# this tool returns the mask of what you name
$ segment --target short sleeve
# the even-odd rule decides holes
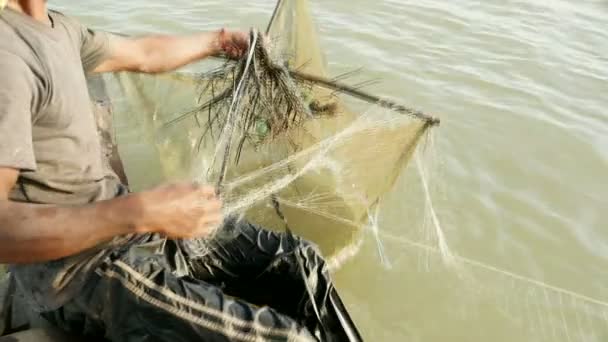
[[[5,53],[0,53],[0,74],[3,78],[0,84],[0,167],[8,167],[23,170],[36,170],[36,164],[32,136],[32,114],[35,101],[36,88],[34,76],[23,60],[16,56]]]
[[[111,34],[100,30],[95,30],[88,27],[73,17],[65,15],[60,12],[54,11],[53,13],[65,25],[67,30],[75,37],[76,43],[80,49],[80,55],[83,67],[85,72],[88,73],[93,70],[110,55],[110,38]]]
[[[111,34],[101,31],[94,30],[81,25],[81,35],[82,39],[81,44],[81,58],[84,69],[87,73],[93,70],[110,55],[110,44]]]

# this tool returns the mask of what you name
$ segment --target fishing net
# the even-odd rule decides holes
[[[383,195],[393,188],[398,177],[427,130],[438,122],[432,117],[363,92],[356,86],[349,86],[329,77],[306,1],[279,2],[268,29],[267,39],[255,31],[251,33],[251,50],[239,61],[219,61],[212,66],[206,65],[199,70],[156,76],[125,73],[105,76],[104,90],[111,102],[117,129],[116,139],[128,173],[130,169],[146,170],[146,177],[130,177],[131,186],[137,190],[167,181],[194,180],[215,185],[225,201],[225,215],[240,215],[267,228],[283,230],[287,222],[293,232],[317,243],[327,257],[337,262],[347,251],[351,253]],[[121,139],[141,141],[141,144],[121,143]]]
[[[491,338],[497,341],[527,340],[542,341],[604,341],[608,335],[608,303],[473,259],[451,253],[429,199],[433,183],[428,179],[432,154],[432,137],[426,134],[435,122],[432,118],[376,98],[356,89],[340,87],[349,74],[331,77],[321,51],[319,42],[305,1],[281,1],[273,16],[267,46],[251,53],[266,53],[277,69],[286,61],[289,76],[265,77],[261,79],[290,81],[282,94],[298,94],[296,99],[257,104],[267,111],[253,110],[252,99],[268,97],[256,95],[256,88],[244,86],[241,94],[235,91],[247,65],[246,60],[235,63],[216,62],[215,67],[203,66],[204,70],[157,76],[122,74],[105,76],[104,85],[113,105],[117,140],[132,188],[136,190],[173,180],[200,180],[217,186],[225,200],[227,213],[242,215],[252,221],[273,229],[284,230],[286,221],[293,231],[319,244],[334,270],[354,257],[351,264],[335,276],[337,283],[348,282],[349,288],[341,287],[345,301],[367,340],[376,341],[483,341]],[[377,254],[383,267],[366,259]],[[278,115],[267,112],[268,108],[282,108]],[[393,271],[385,249],[398,269]],[[419,154],[420,147],[427,147],[431,153]],[[241,103],[233,103],[235,92]],[[405,198],[421,201],[404,203]],[[257,89],[277,89],[276,85]]]
[[[450,252],[428,196],[435,184],[426,178],[432,173],[432,137],[426,134],[434,123],[432,119],[403,107],[395,106],[357,89],[361,84],[344,89],[353,73],[330,76],[306,0],[279,1],[268,29],[269,41],[253,53],[266,53],[276,69],[286,65],[289,76],[284,75],[285,70],[275,70],[279,77],[261,77],[262,80],[285,80],[288,91],[281,94],[297,94],[296,100],[264,103],[254,110],[255,88],[245,86],[233,107],[234,121],[228,120],[237,81],[241,81],[246,60],[237,63],[207,62],[179,73],[153,76],[123,73],[91,80],[91,97],[112,105],[114,124],[114,141],[118,145],[131,188],[136,191],[170,181],[195,179],[217,186],[225,200],[227,213],[240,215],[272,229],[284,230],[286,221],[293,231],[319,244],[334,269],[353,259],[334,277],[366,341],[483,341],[491,339],[498,341],[528,340],[541,341],[606,341],[608,337],[608,302],[509,271],[496,260],[493,265]],[[271,120],[290,113],[295,120]],[[232,121],[233,134],[221,126]],[[105,154],[111,156],[113,147],[105,145]],[[278,115],[269,112],[268,108],[282,109]],[[426,153],[420,155],[421,147],[427,147]],[[264,89],[278,89],[275,84]],[[380,264],[372,259],[379,255]]]
[[[107,75],[104,79],[105,92],[113,107],[116,131],[115,135],[132,189],[141,190],[167,181],[196,179],[217,186],[225,200],[227,213],[241,215],[268,228],[284,230],[286,221],[293,232],[319,244],[334,270],[345,265],[334,278],[352,315],[367,341],[483,341],[491,338],[497,341],[527,340],[550,341],[605,341],[608,324],[608,303],[506,270],[450,251],[429,196],[438,184],[427,178],[433,174],[433,138],[428,133],[435,122],[432,118],[382,100],[357,89],[361,84],[342,87],[356,75],[348,73],[332,77],[325,61],[306,0],[279,1],[268,28],[269,40],[263,48],[254,50],[249,66],[255,75],[275,68],[273,76],[258,77],[262,81],[283,80],[285,85],[265,85],[257,89],[290,89],[280,94],[296,94],[295,98],[263,102],[268,96],[256,95],[256,77],[247,80],[239,94],[235,90],[243,77],[246,60],[227,64],[222,61],[194,66],[186,72],[156,76],[127,74]],[[258,66],[268,56],[273,68]]]

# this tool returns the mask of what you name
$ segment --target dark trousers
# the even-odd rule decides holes
[[[150,235],[142,241],[116,252],[97,269],[79,296],[58,310],[43,315],[54,324],[69,331],[90,336],[103,336],[115,342],[168,341],[359,341],[360,337],[332,284],[324,261],[313,245],[287,234],[270,232],[243,221],[228,220],[212,240],[173,241]]]

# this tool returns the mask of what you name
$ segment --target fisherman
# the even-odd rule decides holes
[[[88,28],[73,18],[48,9],[44,0],[1,0],[4,4],[0,18],[0,263],[11,264],[11,275],[30,306],[55,326],[78,335],[103,336],[113,341],[315,341],[351,341],[360,339],[332,284],[324,261],[312,244],[285,234],[270,232],[245,221],[222,217],[222,204],[212,187],[195,183],[170,184],[133,194],[104,162],[87,86],[86,75],[124,71],[155,74],[170,71],[210,56],[224,54],[231,58],[241,58],[249,48],[248,33],[228,29],[180,36],[156,35],[127,38]]]

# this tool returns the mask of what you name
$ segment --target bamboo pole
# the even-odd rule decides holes
[[[387,99],[383,99],[377,96],[345,84],[333,81],[323,77],[308,74],[293,70],[290,70],[290,75],[295,78],[302,81],[310,82],[323,87],[341,92],[363,100],[367,102],[376,104],[384,108],[386,108],[402,114],[410,115],[426,122],[431,126],[440,125],[440,119],[419,111]],[[185,81],[195,83],[201,82],[193,74],[177,73],[166,74],[169,78]]]
[[[431,126],[440,124],[440,119],[429,115],[417,110],[412,109],[387,99],[383,99],[374,95],[344,84],[333,81],[323,77],[303,73],[298,71],[290,70],[290,74],[297,79],[314,83],[321,86],[349,94],[360,99],[400,113],[413,116],[428,122]]]

